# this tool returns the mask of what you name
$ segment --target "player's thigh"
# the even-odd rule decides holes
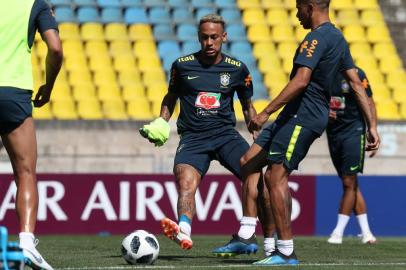
[[[232,130],[232,131],[225,135],[223,134],[220,139],[222,144],[217,149],[217,158],[221,165],[222,165],[230,171],[241,180],[241,168],[240,161],[243,156],[250,148],[247,142],[236,130]]]
[[[365,135],[362,133],[356,133],[349,135],[345,138],[344,138],[342,143],[343,147],[342,175],[349,175],[356,174],[363,171],[365,152]]]
[[[211,147],[208,140],[201,138],[194,134],[188,134],[181,137],[179,144],[177,148],[174,163],[174,172],[177,165],[180,164],[187,164],[191,166],[197,170],[201,176],[205,175],[209,167],[211,160],[210,153]]]
[[[289,172],[297,169],[299,164],[305,157],[313,141],[320,136],[315,132],[305,127],[297,125],[286,124],[281,127],[273,137],[271,141],[270,148],[268,156],[268,162],[271,164],[278,164],[283,163]]]
[[[343,138],[342,140],[342,136],[339,135],[341,134],[327,134],[328,144],[329,151],[331,159],[335,168],[337,172],[340,177],[342,176],[342,168],[344,156],[342,144]]]

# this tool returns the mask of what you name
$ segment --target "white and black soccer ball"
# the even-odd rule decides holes
[[[153,264],[158,257],[159,251],[159,243],[154,235],[144,230],[136,230],[125,237],[122,242],[121,248],[122,256],[128,264]]]

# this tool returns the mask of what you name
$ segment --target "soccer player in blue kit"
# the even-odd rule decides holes
[[[236,91],[241,104],[247,126],[256,113],[251,101],[253,93],[253,87],[250,74],[244,63],[221,52],[222,43],[226,41],[227,35],[222,17],[217,15],[210,14],[203,17],[199,22],[198,34],[201,50],[195,53],[181,57],[174,62],[172,66],[168,92],[164,98],[161,107],[160,117],[149,124],[140,129],[140,133],[158,146],[164,145],[169,136],[169,126],[167,122],[172,115],[177,99],[180,99],[180,114],[177,121],[177,128],[180,135],[180,141],[176,153],[174,164],[174,170],[179,194],[177,207],[178,215],[178,224],[167,217],[160,222],[165,235],[179,244],[183,250],[192,248],[191,231],[192,218],[195,214],[195,193],[212,160],[217,160],[237,177],[241,179],[240,159],[249,148],[248,143],[234,128],[236,122],[233,105],[234,94]],[[257,189],[263,182],[262,178],[258,178],[250,182],[243,183],[247,192],[243,193],[243,202],[251,208],[255,221],[257,214],[257,197],[261,198],[263,194],[269,194]],[[257,251],[256,239],[255,239],[240,252],[244,253],[252,253]],[[261,214],[259,213],[262,224],[267,223],[261,219]],[[268,229],[264,228],[265,238]],[[254,137],[257,133],[250,130]],[[271,212],[266,215],[271,217]]]
[[[344,230],[350,218],[351,213],[354,212],[356,216],[362,232],[362,243],[375,243],[376,239],[373,235],[369,227],[367,216],[366,204],[358,184],[357,173],[363,173],[365,145],[365,121],[355,99],[354,92],[344,77],[339,76],[337,82],[334,86],[330,103],[330,120],[326,130],[330,154],[336,170],[343,183],[343,192],[336,226],[327,242],[333,244],[341,244]],[[372,95],[372,91],[369,83],[364,71],[358,67],[356,67],[359,76],[368,98],[373,117],[376,122],[376,111]],[[371,157],[375,155],[376,151],[370,153]]]
[[[297,49],[293,60],[294,64],[289,82],[278,96],[271,101],[265,109],[252,119],[249,125],[249,130],[260,130],[274,112],[286,105],[274,123],[265,128],[242,159],[242,165],[243,175],[249,177],[259,172],[262,168],[263,163],[254,160],[262,161],[265,156],[268,166],[265,173],[265,181],[269,191],[271,206],[278,238],[275,251],[264,259],[253,264],[260,265],[277,265],[282,264],[295,265],[299,263],[294,251],[293,239],[291,227],[291,196],[288,185],[288,178],[292,171],[298,168],[299,163],[306,155],[313,141],[321,135],[327,126],[329,114],[329,103],[333,84],[339,72],[343,73],[354,91],[357,102],[365,118],[368,128],[367,132],[368,138],[367,150],[374,150],[378,148],[380,142],[376,127],[376,123],[371,115],[367,97],[358,76],[350,54],[348,45],[341,32],[331,24],[329,17],[329,0],[296,0],[297,18],[303,27],[311,30]],[[255,223],[246,229],[255,232]]]

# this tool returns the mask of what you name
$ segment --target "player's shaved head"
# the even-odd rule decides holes
[[[225,22],[222,16],[215,14],[210,14],[203,16],[200,20],[199,25],[199,29],[202,24],[210,22],[211,23],[221,24],[224,30],[225,28]]]
[[[329,8],[330,2],[330,0],[297,0],[297,4],[308,4],[312,3],[317,6],[321,9],[325,9]]]

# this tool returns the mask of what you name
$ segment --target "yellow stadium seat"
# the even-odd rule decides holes
[[[81,119],[88,120],[99,120],[104,118],[101,109],[100,103],[98,99],[86,99],[78,101],[78,114]]]
[[[257,112],[260,112],[269,104],[270,100],[264,99],[259,99],[254,101],[254,106]],[[281,109],[271,115],[270,120],[275,120],[278,115],[282,109],[281,107]],[[265,126],[267,125],[266,123]]]
[[[42,38],[40,33],[37,31],[35,35],[34,40],[36,42],[42,42]]]
[[[33,44],[33,49],[35,49],[36,53],[36,55],[43,59],[46,57],[47,53],[47,46],[45,42],[35,42],[37,43]]]
[[[131,43],[127,41],[116,41],[118,40],[110,42],[110,52],[112,56],[125,55],[127,55],[132,54]]]
[[[141,82],[141,77],[139,72],[135,70],[124,70],[118,73],[118,81],[121,86],[125,86]]]
[[[64,64],[65,67],[67,71],[71,72],[72,71],[83,71],[87,72],[88,70],[88,65],[87,60],[85,55],[81,53],[77,53],[79,54],[69,56],[65,59]]]
[[[161,83],[157,82],[158,83],[151,84],[147,86],[147,90],[146,92],[147,96],[150,101],[162,101],[163,97],[166,95],[168,87],[166,83],[162,82]]]
[[[78,52],[82,53],[84,52],[84,48],[82,44],[81,40],[66,40],[64,41],[63,42],[63,52],[65,57],[69,57],[70,56],[78,53]]]
[[[110,100],[121,100],[121,96],[120,89],[115,85],[104,85],[99,87],[98,88],[98,96],[101,101]]]
[[[66,82],[64,83],[56,82],[53,89],[51,96],[51,99],[54,100],[60,100],[71,99],[71,91],[69,86]]]
[[[386,81],[388,86],[394,89],[401,88],[402,88],[402,86],[406,85],[406,73],[404,69],[398,69],[387,74]]]
[[[406,118],[406,103],[401,103],[400,107],[400,111],[401,117],[404,121]]]
[[[150,103],[146,98],[142,97],[138,99],[129,101],[127,105],[127,112],[130,117],[135,120],[149,120],[153,118],[153,116],[151,112]]]
[[[39,69],[33,69],[33,76],[34,86],[34,90],[38,89],[38,87],[42,85],[45,82],[43,74],[41,70]]]
[[[96,86],[103,86],[112,85],[116,85],[117,80],[115,72],[110,68],[111,69],[101,70],[95,70],[93,76],[93,81]]]
[[[261,72],[265,73],[273,70],[278,69],[282,66],[281,65],[279,58],[274,54],[270,54],[267,56],[265,56],[259,59],[258,64],[258,68]]]
[[[84,83],[92,82],[92,77],[89,71],[85,70],[73,70],[69,72],[69,83],[73,86],[83,83]]]
[[[267,87],[271,89],[271,91],[275,88],[282,90],[282,87],[287,84],[288,80],[288,78],[284,72],[278,69],[279,70],[271,70],[266,73],[265,74],[264,78],[264,82]]]
[[[288,9],[292,10],[296,9],[296,0],[284,0],[284,6]]]
[[[388,100],[389,101],[379,102],[375,104],[378,106],[376,106],[378,118],[380,120],[400,120],[401,118],[398,106],[394,101]]]
[[[368,72],[366,72],[370,69],[377,69],[378,67],[377,61],[376,60],[374,56],[366,56],[364,57],[355,59],[355,61],[356,65],[362,68],[368,75]]]
[[[353,1],[351,0],[331,0],[330,4],[330,8],[334,10],[351,9],[353,8]]]
[[[291,26],[289,25],[276,25],[272,27],[272,38],[275,42],[279,43],[280,42],[287,42],[291,41],[293,42],[295,41],[295,37]]]
[[[105,27],[105,36],[106,40],[110,41],[117,40],[129,40],[129,37],[128,37],[126,25],[121,23],[107,23]]]
[[[160,70],[156,70],[148,71],[143,72],[142,80],[145,85],[153,84],[157,82],[161,83],[166,83],[166,77],[165,73],[161,68]]]
[[[286,10],[282,8],[276,8],[274,9],[269,9],[267,13],[267,17],[266,17],[268,24],[272,26],[274,25],[278,25],[282,24],[285,25],[289,25],[289,16]]]
[[[77,23],[73,23],[65,22],[66,23],[61,23],[58,25],[60,38],[64,41],[67,40],[80,40],[80,37],[79,26]]]
[[[375,84],[384,84],[385,82],[384,77],[380,70],[378,69],[374,69],[372,70],[368,70],[368,72],[366,75],[373,89]],[[362,66],[361,68],[363,68]]]
[[[393,91],[393,95],[392,96],[394,101],[398,103],[405,104],[406,104],[406,87],[403,83],[403,85],[399,85],[399,87],[394,89]]]
[[[161,100],[154,100],[150,101],[152,102],[152,113],[154,118],[157,117],[161,116],[160,115],[161,108],[162,102]]]
[[[76,85],[75,85],[72,90],[72,95],[75,100],[78,101],[90,99],[97,99],[95,86],[91,83],[84,83]]]
[[[282,67],[286,74],[287,73],[291,73],[293,66],[293,58],[284,58],[282,63]]]
[[[252,42],[269,41],[271,40],[271,35],[269,27],[266,25],[252,25],[248,27],[247,36],[248,40]]]
[[[361,14],[360,20],[363,25],[365,26],[380,25],[384,25],[385,23],[384,18],[380,10],[363,10]]]
[[[125,105],[123,101],[121,100],[104,100],[102,103],[102,109],[106,118],[112,120],[127,120],[128,118],[127,113],[126,115]]]
[[[296,41],[301,42],[303,41],[306,36],[309,32],[310,31],[305,29],[300,25],[295,27],[295,35],[294,33],[296,40]]]
[[[266,24],[265,15],[262,9],[258,8],[248,8],[244,10],[242,16],[242,20],[244,24],[250,26],[248,25],[261,24]]]
[[[90,70],[94,71],[103,70],[113,70],[110,57],[106,54],[101,54],[98,56],[91,56],[89,59],[89,66]]]
[[[242,106],[239,100],[235,100],[233,103],[234,110],[237,122],[238,121],[244,121],[244,115],[242,111]]]
[[[346,10],[342,10],[338,11],[337,20],[338,24],[342,26],[355,25],[353,24],[358,25],[359,23],[359,15],[357,10],[349,9],[344,9]]]
[[[261,0],[261,6],[265,8],[282,8],[286,7],[284,2],[282,1],[284,0]]]
[[[154,41],[138,41],[136,42],[135,42],[133,47],[133,51],[136,57],[138,57],[142,56],[146,54],[153,54],[157,55],[157,50],[156,45]]]
[[[346,39],[349,43],[356,42],[364,42],[366,41],[365,32],[364,28],[362,26],[358,25],[349,25],[344,27],[343,33]]]
[[[256,58],[260,58],[263,56],[270,54],[274,54],[276,50],[273,42],[257,42],[253,44],[253,54]]]
[[[132,54],[131,53],[129,54],[124,54],[116,55],[113,59],[113,65],[115,70],[119,72],[125,70],[137,70],[136,62]]]
[[[147,41],[153,41],[154,39],[153,32],[152,34],[151,26],[147,24],[134,24],[129,26],[129,32],[128,34],[130,39],[134,41],[146,40]]]
[[[298,26],[303,27],[300,24],[300,23],[296,15],[297,15],[297,11],[296,9],[293,9],[289,12],[289,16],[290,24],[296,27]]]
[[[146,97],[145,89],[142,83],[135,83],[134,84],[126,85],[123,89],[122,95],[124,100],[127,101],[129,101],[137,99],[142,97]]]
[[[367,37],[368,41],[373,43],[382,42],[391,42],[391,39],[390,34],[388,28],[384,25],[372,25],[367,28]]]
[[[397,70],[402,69],[402,60],[396,55],[392,55],[394,56],[390,56],[380,59],[380,62],[379,67],[382,72],[386,74],[390,73]]]
[[[89,40],[91,41],[87,41],[85,45],[85,51],[88,56],[96,56],[96,57],[102,54],[103,55],[107,55],[108,53],[108,47],[105,41],[103,40]]]
[[[297,48],[298,48],[298,44],[295,42],[283,42],[279,44],[277,48],[278,53],[281,58],[287,58],[292,60],[293,62],[293,58]]]
[[[78,118],[78,117],[73,99],[69,99],[65,100],[58,100],[52,101],[52,110],[55,117],[59,120],[73,120]]]
[[[143,72],[148,71],[158,71],[162,70],[162,68],[160,60],[157,58],[140,58],[137,66],[139,70]]]
[[[391,100],[391,94],[388,88],[385,84],[381,83],[380,84],[376,83],[378,84],[371,85],[375,102],[379,102],[378,103],[383,101],[384,102],[390,100]]]
[[[54,117],[53,116],[49,102],[41,107],[34,107],[33,110],[33,118],[35,119],[46,120],[50,120]]]
[[[257,8],[261,7],[261,4],[259,0],[237,0],[237,6],[241,9],[253,8]]]
[[[373,54],[379,59],[385,58],[389,56],[397,55],[397,51],[396,48],[392,42],[378,42],[380,43],[375,43],[373,47]]]
[[[104,35],[103,28],[102,24],[96,23],[83,23],[81,27],[81,35],[82,39],[86,41],[93,40],[104,40]]]
[[[370,46],[369,43],[365,42],[356,42],[350,44],[350,51],[353,58],[361,58],[366,56],[368,57],[372,56],[372,51]]]
[[[358,9],[378,9],[379,7],[377,0],[354,0],[354,7]]]

